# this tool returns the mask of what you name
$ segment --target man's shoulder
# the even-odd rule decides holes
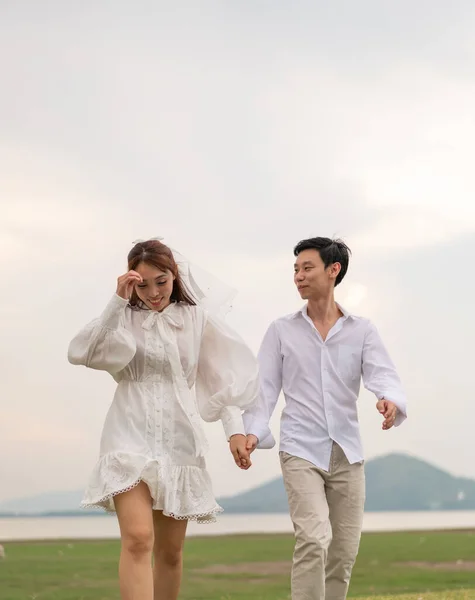
[[[273,321],[271,322],[271,326],[277,326],[277,327],[281,325],[292,323],[300,316],[302,316],[302,312],[303,311],[299,310],[298,311],[292,312],[277,318]]]
[[[284,335],[298,325],[300,319],[299,317],[303,318],[303,315],[301,313],[301,309],[297,311],[292,313],[286,314],[275,319],[269,324],[268,330],[269,332],[273,331],[279,338],[281,334]]]
[[[372,321],[368,318],[360,315],[348,314],[348,317],[345,322],[347,326],[357,329],[362,329],[367,330],[373,326]]]
[[[371,324],[371,320],[365,316],[357,315],[351,313],[349,314],[348,315],[348,320],[354,322],[358,324],[362,324],[366,325]]]
[[[287,314],[277,318],[274,322],[286,322],[296,320],[294,319],[298,317],[301,315],[301,311],[299,309],[298,311]]]

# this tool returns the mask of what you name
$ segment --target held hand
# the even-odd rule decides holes
[[[383,415],[384,419],[382,426],[382,430],[388,430],[393,427],[398,410],[395,404],[392,402],[383,398],[383,399],[377,402],[376,407],[380,414]]]
[[[127,273],[119,277],[117,281],[117,289],[116,291],[117,295],[126,300],[129,300],[135,285],[142,282],[142,278],[138,272],[132,270]]]
[[[250,454],[256,449],[258,442],[258,438],[254,435],[249,433],[246,437],[246,448]]]
[[[231,436],[229,444],[230,444],[230,450],[238,467],[246,471],[252,464],[249,452],[246,447],[246,436],[242,434],[236,434]]]

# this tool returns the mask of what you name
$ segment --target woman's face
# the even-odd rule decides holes
[[[173,291],[173,285],[175,277],[170,270],[162,271],[151,265],[142,262],[136,267],[135,271],[141,275],[143,281],[135,286],[135,290],[140,300],[151,310],[162,311],[171,303],[170,298]]]

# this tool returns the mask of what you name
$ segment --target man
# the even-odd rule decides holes
[[[342,241],[319,237],[300,241],[295,248],[295,284],[306,305],[296,313],[278,319],[271,324],[264,338],[259,354],[261,381],[261,395],[258,405],[244,414],[249,450],[274,447],[275,443],[269,428],[269,421],[282,389],[286,403],[281,420],[280,459],[296,539],[291,580],[292,600],[345,600],[359,545],[364,510],[365,490],[363,454],[358,422],[357,405],[361,376],[365,387],[377,396],[376,407],[383,417],[382,429],[387,430],[398,425],[406,418],[406,399],[394,366],[373,324],[366,319],[351,315],[334,300],[334,288],[343,280],[348,268],[350,250]]]

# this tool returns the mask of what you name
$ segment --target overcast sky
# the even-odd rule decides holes
[[[0,500],[48,491],[83,488],[97,458],[100,433],[116,385],[108,375],[70,366],[66,360],[67,344],[79,328],[99,314],[113,293],[133,239],[159,236],[240,291],[229,320],[256,351],[270,321],[302,305],[293,285],[293,246],[299,239],[313,235],[343,236],[354,252],[350,270],[336,297],[351,311],[371,318],[380,330],[401,375],[408,394],[410,418],[401,428],[383,433],[371,394],[360,395],[360,417],[367,458],[394,451],[409,452],[458,475],[475,477],[473,434],[475,200],[474,163],[475,117],[475,5],[472,0],[338,0],[144,1],[0,1],[0,264],[3,285],[0,301],[1,376],[0,413]],[[208,462],[217,495],[233,494],[279,474],[277,450],[256,452],[254,468],[245,473],[234,468],[219,424],[206,427],[212,445]],[[272,421],[277,434],[280,406]]]

